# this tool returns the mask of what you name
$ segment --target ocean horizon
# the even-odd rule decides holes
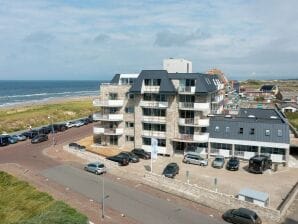
[[[100,83],[104,82],[106,81],[86,80],[22,80],[0,80],[0,108],[11,107],[9,106],[19,105],[32,102],[33,103],[46,101],[54,99],[59,99],[69,97],[94,96],[99,94]]]

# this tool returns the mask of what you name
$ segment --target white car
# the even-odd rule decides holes
[[[66,127],[69,128],[75,127],[75,122],[68,122],[64,125],[68,126]]]
[[[84,122],[80,121],[76,121],[75,123],[74,121],[74,127],[80,127],[84,125]]]

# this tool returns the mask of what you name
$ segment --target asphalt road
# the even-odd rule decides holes
[[[147,193],[138,190],[137,187],[133,188],[111,180],[112,179],[105,178],[105,195],[109,196],[105,201],[106,205],[128,216],[133,218],[141,223],[148,224],[196,224],[194,223],[210,224],[225,223],[225,222],[217,220],[205,214],[187,207],[181,206],[170,201],[164,200]],[[97,176],[80,169],[67,165],[61,165],[46,170],[41,173],[43,175],[51,180],[68,187],[96,201],[101,202],[102,194],[102,176]]]
[[[141,223],[183,224],[194,223],[210,224],[225,223],[210,217],[206,213],[201,213],[196,209],[194,209],[168,201],[157,196],[137,189],[137,187],[130,187],[124,183],[115,181],[111,178],[105,178],[105,183],[106,195],[110,195],[106,200],[106,207],[117,211],[135,219]],[[43,149],[49,147],[52,143],[50,135],[49,140],[45,142],[37,144],[31,144],[29,140],[4,147],[0,147],[0,163],[16,163],[26,168],[39,172],[53,181],[70,188],[75,191],[87,197],[99,202],[101,199],[102,186],[100,177],[69,165],[64,165],[59,162],[48,157],[42,153]],[[58,144],[63,144],[78,140],[84,137],[92,135],[92,124],[78,128],[73,128],[64,132],[54,134]]]

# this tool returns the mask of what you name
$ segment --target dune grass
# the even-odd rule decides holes
[[[293,113],[289,112],[286,113],[287,118],[292,125],[297,129],[298,129],[298,112]]]
[[[54,200],[51,196],[46,193],[40,192],[24,181],[20,181],[16,178],[4,172],[0,171],[0,216],[1,224],[71,224],[87,224],[87,217],[81,214],[63,202]]]
[[[36,127],[49,124],[51,122],[48,116],[52,117],[54,122],[69,120],[87,116],[93,113],[94,109],[93,105],[91,100],[75,100],[73,101],[69,101],[58,103],[48,104],[42,105],[26,106],[21,108],[9,109],[4,109],[0,110],[0,134],[3,132],[11,132],[28,129],[29,126]]]

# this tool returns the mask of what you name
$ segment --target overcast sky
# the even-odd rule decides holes
[[[252,78],[298,78],[298,0],[272,0],[264,1],[260,0],[224,1],[196,1],[152,0],[148,1],[134,0],[74,0],[70,1],[48,0],[0,0],[0,79],[85,79],[105,80],[109,79],[116,73],[136,73],[144,69],[162,69],[162,59],[171,57],[187,59],[193,61],[193,71],[198,72],[204,72],[213,67],[221,69],[231,78],[245,79]]]

